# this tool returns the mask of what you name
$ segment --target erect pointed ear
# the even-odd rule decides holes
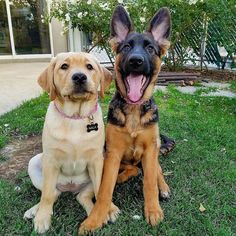
[[[107,88],[108,90],[108,88],[112,81],[112,74],[109,70],[104,67],[102,67],[102,77],[100,87],[100,97],[103,98],[104,98],[104,95]]]
[[[49,96],[52,101],[55,100],[56,96],[56,89],[54,83],[54,70],[56,62],[56,60],[57,59],[53,58],[50,63],[48,67],[41,73],[38,79],[38,83],[44,90],[48,92]]]
[[[148,31],[149,32],[153,35],[154,39],[158,44],[161,48],[162,50],[161,54],[163,55],[169,47],[170,46],[170,42],[168,40],[169,35],[170,37],[171,27],[171,20],[169,8],[163,7],[156,13],[150,22],[149,26]]]
[[[110,25],[110,38],[111,38],[110,42],[113,49],[114,44],[118,44],[122,42],[127,36],[128,34],[132,29],[132,23],[128,14],[125,9],[125,8],[120,5],[116,7],[113,13]]]

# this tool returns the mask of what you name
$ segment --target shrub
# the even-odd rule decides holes
[[[134,23],[136,30],[140,32],[144,31],[148,22],[160,7],[166,6],[170,9],[172,17],[172,26],[171,47],[168,56],[165,60],[167,65],[171,68],[176,69],[190,59],[195,61],[196,57],[200,57],[203,49],[202,44],[205,38],[207,41],[208,51],[212,49],[217,54],[217,45],[224,46],[230,57],[236,52],[235,36],[236,28],[236,5],[235,0],[230,0],[226,1],[222,0],[160,0],[156,1],[150,0],[110,0],[106,1],[102,0],[69,0],[53,0],[50,6],[50,14],[44,16],[48,22],[54,17],[61,21],[65,33],[71,28],[76,28],[87,33],[92,33],[93,44],[103,46],[107,44],[109,37],[109,23],[113,10],[118,4],[122,4],[128,11]],[[208,59],[213,61],[213,57]]]

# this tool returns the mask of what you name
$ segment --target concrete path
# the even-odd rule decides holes
[[[49,62],[35,62],[33,63],[16,63],[0,64],[0,116],[22,104],[23,101],[29,100],[38,96],[43,92],[37,83],[37,79],[39,75],[47,66]],[[199,89],[206,89],[210,87],[219,88],[214,92],[210,91],[206,94],[203,94],[203,96],[224,96],[234,98],[236,97],[236,94],[228,90],[229,84],[225,83],[219,83],[213,82],[211,83],[203,83],[201,87],[195,87],[191,86],[183,87],[177,87],[178,90],[184,93],[188,93],[193,94]],[[157,86],[156,89],[161,89],[164,93],[167,87]]]
[[[40,95],[42,91],[37,83],[37,79],[39,75],[47,66],[48,62],[39,62],[35,63],[16,63],[0,64],[0,115],[1,115],[15,108],[21,104],[25,101],[36,97]]]
[[[182,93],[194,95],[198,90],[204,90],[207,92],[202,92],[201,96],[220,97],[236,98],[236,93],[231,91],[230,90],[230,84],[228,83],[211,82],[207,83],[203,82],[202,81],[201,86],[186,86],[182,87],[180,86],[176,86],[176,89],[180,92]],[[165,93],[167,92],[167,87],[163,86],[155,86],[155,90],[159,90]],[[215,89],[215,91],[210,91],[211,87],[213,89]]]

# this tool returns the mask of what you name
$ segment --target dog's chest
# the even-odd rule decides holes
[[[63,142],[68,143],[77,147],[81,148],[81,146],[85,145],[92,141],[96,144],[97,143],[93,141],[99,140],[104,131],[104,124],[99,122],[97,130],[93,130],[89,132],[87,131],[87,127],[90,123],[91,122],[87,119],[79,121],[69,121],[63,122],[56,124],[55,123],[53,128],[52,126],[48,127],[49,128],[51,132],[50,132],[54,139],[59,141],[63,140]]]
[[[141,160],[141,158],[143,154],[143,144],[142,146],[140,142],[139,144],[135,144],[131,145],[127,148],[122,160],[122,162],[130,164],[131,162],[134,165],[138,164]]]
[[[132,138],[135,138],[139,132],[142,128],[141,121],[140,113],[139,109],[129,109],[131,110],[127,113],[126,118],[125,126],[127,129]]]
[[[43,141],[47,147],[51,149],[55,149],[59,150],[60,156],[69,160],[75,160],[79,158],[86,158],[86,156],[89,156],[89,153],[97,151],[98,152],[102,152],[104,144],[104,126],[102,118],[102,113],[100,108],[94,115],[93,122],[97,124],[98,128],[99,129],[88,132],[87,127],[88,124],[91,124],[91,120],[88,118],[77,120],[69,119],[59,116],[53,111],[49,111],[46,118],[43,134]]]
[[[72,158],[68,158],[68,161],[62,163],[61,169],[61,173],[66,176],[76,176],[81,174],[82,173],[86,174],[86,169],[87,163],[85,159],[83,158],[82,158],[75,160]]]
[[[155,124],[158,120],[158,111],[157,107],[153,98],[152,98],[146,102],[141,105],[132,105],[128,104],[122,100],[123,99],[116,95],[115,96],[111,102],[109,107],[108,116],[108,122],[112,124],[116,125],[125,129],[127,129],[127,131],[131,136],[132,137],[136,137],[140,131],[141,131],[151,125]]]

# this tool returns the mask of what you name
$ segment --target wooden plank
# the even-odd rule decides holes
[[[156,83],[161,86],[166,86],[172,84],[180,86],[185,86],[186,85],[184,80],[180,80],[178,81],[172,81],[158,83],[158,82]]]
[[[160,79],[165,79],[166,81],[179,80],[195,80],[199,78],[196,76],[176,76],[178,77],[174,76],[169,76],[167,77],[160,77]]]
[[[158,82],[167,82],[165,81],[167,80],[163,79],[158,78]]]
[[[182,76],[190,76],[188,77],[195,76],[199,76],[202,74],[198,73],[194,73],[180,72],[160,72],[159,75],[159,77],[168,77],[173,76],[177,77]]]

